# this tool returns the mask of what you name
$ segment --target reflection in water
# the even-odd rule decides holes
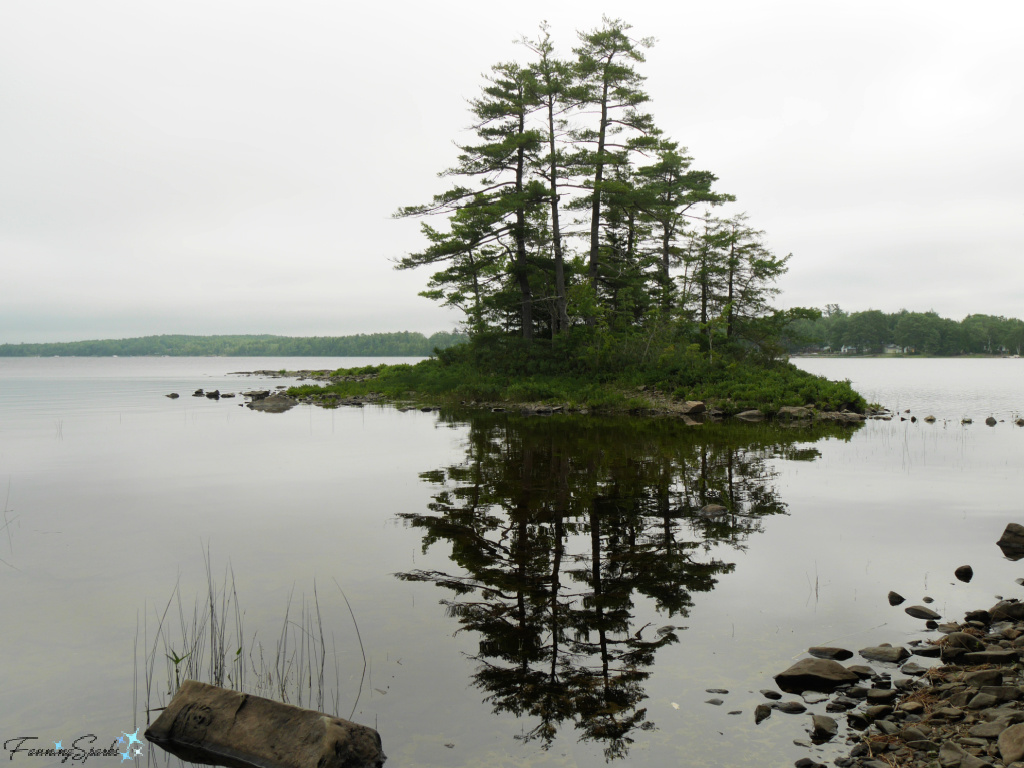
[[[397,575],[403,580],[432,582],[454,594],[441,602],[464,629],[479,634],[478,668],[472,680],[495,710],[530,719],[523,738],[550,747],[561,724],[571,721],[582,739],[601,742],[607,759],[626,756],[634,730],[654,728],[642,704],[657,649],[677,641],[681,625],[637,625],[634,600],[647,597],[667,619],[687,617],[694,592],[707,592],[735,566],[712,555],[721,544],[743,550],[747,536],[761,530],[761,518],[787,511],[774,486],[773,459],[812,460],[820,454],[804,444],[826,436],[849,437],[851,429],[832,426],[798,430],[749,425],[688,427],[666,420],[605,420],[565,417],[533,418],[477,413],[469,419],[465,461],[420,475],[438,488],[426,513],[401,514],[410,526],[423,529],[423,550],[442,540],[451,546],[452,572],[415,570]]]

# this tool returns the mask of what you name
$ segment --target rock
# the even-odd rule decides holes
[[[963,632],[955,632],[946,636],[943,646],[944,649],[961,649],[967,651],[980,651],[984,650],[984,645],[976,636]]]
[[[813,647],[808,649],[808,653],[812,656],[823,659],[830,659],[838,661],[843,661],[853,657],[853,653],[846,649],[834,647]]]
[[[994,426],[997,424],[997,420],[992,416],[988,416],[985,421],[986,425],[991,426],[989,427]]]
[[[897,663],[910,656],[910,654],[904,647],[883,645],[860,649],[859,654],[865,658],[876,661],[892,663]]]
[[[764,413],[759,410],[753,409],[736,414],[735,418],[745,421],[760,421],[765,418]]]
[[[1024,755],[1024,723],[1009,726],[999,734],[997,744],[1002,761],[1007,765],[1020,760]]]
[[[804,407],[792,406],[783,406],[777,411],[776,418],[784,420],[799,420],[811,418],[813,414],[810,409]]]
[[[298,401],[283,394],[276,393],[263,398],[254,400],[248,403],[247,407],[253,410],[274,413],[284,412],[290,409],[296,405]]]
[[[932,610],[923,606],[916,605],[905,608],[905,612],[912,617],[924,620],[935,620],[941,618],[941,616]]]
[[[205,395],[208,399],[219,400],[220,398],[220,394],[219,390],[215,390],[211,392],[206,392]]]
[[[166,397],[171,399],[175,399],[179,398],[179,394],[174,392],[165,395]]]
[[[713,698],[704,702],[716,706],[720,706],[725,702],[721,699],[717,698]]]
[[[758,724],[769,717],[770,717],[772,709],[768,704],[758,704],[754,709],[755,724]]]
[[[764,697],[773,700],[778,700],[782,698],[782,695],[778,692],[773,690],[767,689],[762,689],[760,692]]]
[[[194,391],[193,396],[194,397],[203,397],[204,395],[204,390],[201,388]]]
[[[927,423],[933,423],[937,420],[936,419],[933,415],[929,415],[923,418],[923,420]]]
[[[705,691],[706,693],[725,695],[729,693],[728,689],[716,688],[710,688]]]
[[[729,515],[729,510],[724,506],[716,504],[708,504],[701,508],[697,513],[698,516],[706,520],[721,520]]]
[[[938,755],[939,765],[943,768],[959,768],[963,760],[968,754],[964,749],[954,742],[948,740],[943,742]]]
[[[975,611],[970,611],[965,614],[965,621],[970,622],[977,621],[984,625],[989,625],[992,621],[992,617],[989,611],[981,610],[973,610]]]
[[[807,707],[801,703],[796,701],[788,701],[784,702],[781,702],[775,706],[776,709],[787,714],[799,714],[806,711]]]
[[[854,673],[859,679],[868,679],[874,676],[874,671],[871,667],[864,665],[851,665],[847,667],[848,671]]]
[[[1015,600],[1005,600],[999,602],[988,610],[992,622],[1005,621],[1024,621],[1024,604]]]
[[[686,401],[686,402],[678,406],[677,411],[683,415],[690,416],[694,416],[702,414],[706,411],[706,406],[704,402],[698,401]]]
[[[942,650],[941,646],[932,644],[931,644],[914,647],[913,654],[919,656],[927,658],[936,658],[940,656]]]
[[[892,704],[898,695],[898,691],[891,689],[880,689],[874,688],[868,690],[866,698],[868,705]]]
[[[995,649],[987,649],[983,651],[965,653],[960,658],[962,662],[967,665],[974,665],[991,664],[1008,666],[1013,664],[1020,660],[1020,652],[1016,649],[1005,649],[997,648]]]
[[[185,761],[241,767],[258,765],[262,768],[296,768],[303,766],[322,768],[379,768],[386,762],[379,734],[371,728],[317,712],[189,680],[183,683],[167,707],[145,733],[146,738]]]
[[[969,565],[963,565],[954,570],[954,574],[957,579],[963,582],[967,583],[971,581],[974,575],[973,568]]]
[[[890,591],[887,596],[890,606],[896,606],[904,602],[905,598],[894,591]]]
[[[858,679],[857,675],[833,660],[809,658],[799,661],[783,672],[775,676],[776,684],[784,691],[791,693],[798,693],[808,690],[830,692],[842,685],[854,682]]]
[[[999,686],[1003,678],[1001,670],[995,669],[987,669],[973,672],[968,672],[963,675],[964,682],[971,686],[980,689],[989,686]]]
[[[838,723],[832,718],[826,715],[814,714],[812,717],[812,729],[811,734],[812,738],[816,743],[820,743],[830,740],[838,734]]]
[[[913,660],[903,665],[900,671],[904,674],[914,676],[920,676],[924,674],[928,671],[929,668],[916,664]]]
[[[1014,422],[1016,426],[1020,427],[1024,427],[1024,418],[1017,418]]]

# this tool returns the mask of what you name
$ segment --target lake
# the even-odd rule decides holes
[[[291,380],[232,372],[362,365],[379,360],[199,358],[0,358],[0,568],[5,662],[0,695],[0,738],[34,737],[41,748],[95,734],[97,747],[146,725],[146,709],[165,705],[169,686],[194,663],[254,690],[331,711],[379,729],[390,766],[790,765],[804,755],[823,761],[844,752],[842,743],[806,747],[809,716],[776,714],[755,727],[752,713],[772,679],[816,644],[857,648],[929,637],[922,624],[885,600],[891,589],[956,621],[968,609],[989,607],[998,595],[1024,598],[1020,566],[1003,559],[995,543],[1007,522],[1024,522],[1020,488],[1024,430],[1012,424],[1024,407],[1024,360],[799,359],[797,365],[832,378],[849,378],[863,395],[904,415],[854,428],[783,429],[765,425],[684,426],[677,421],[586,417],[522,417],[514,414],[300,406],[282,414],[251,412],[240,399],[191,397],[194,389],[240,392],[292,384]],[[147,743],[146,762],[177,763]],[[968,585],[952,576],[965,563],[977,574]],[[213,592],[217,629],[210,644],[208,606]],[[15,754],[32,768],[60,762]],[[698,512],[711,503],[726,507],[719,515]]]

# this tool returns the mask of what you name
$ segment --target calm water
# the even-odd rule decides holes
[[[1007,522],[1024,522],[1019,490],[1024,434],[1011,420],[1024,405],[1024,360],[799,360],[798,365],[834,378],[849,378],[868,399],[939,422],[873,421],[854,431],[815,432],[761,427],[685,429],[673,422],[398,411],[387,408],[325,410],[301,406],[281,415],[251,412],[235,401],[189,397],[196,387],[238,392],[290,382],[228,375],[233,371],[340,366],[369,361],[262,359],[0,359],[0,558],[3,670],[0,686],[0,737],[37,736],[40,747],[94,733],[101,744],[146,722],[145,657],[157,647],[150,706],[166,701],[166,650],[183,653],[182,626],[207,596],[206,553],[219,586],[229,564],[243,617],[249,686],[260,658],[275,657],[286,611],[293,625],[317,602],[328,650],[325,701],[341,714],[379,729],[392,766],[598,766],[610,759],[624,765],[787,765],[810,752],[792,741],[805,738],[809,717],[779,715],[753,726],[758,691],[813,644],[851,647],[921,638],[921,623],[888,606],[884,595],[893,588],[915,602],[930,594],[935,610],[951,617],[1019,592],[1020,565],[1002,560],[994,543]],[[177,583],[180,596],[165,620],[166,646],[152,637]],[[709,521],[695,514],[706,503],[724,504],[732,514]],[[968,562],[976,569],[972,584],[954,582],[952,570]],[[356,631],[340,590],[349,598],[366,654],[366,674]],[[840,750],[826,745],[809,753],[824,760]]]

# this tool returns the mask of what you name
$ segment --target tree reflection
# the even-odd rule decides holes
[[[426,512],[400,515],[410,525],[423,530],[423,550],[443,541],[451,545],[451,572],[418,570],[397,574],[403,580],[432,582],[454,593],[441,602],[463,631],[477,632],[479,642],[473,681],[495,710],[530,719],[531,727],[521,738],[550,746],[560,726],[571,721],[582,739],[600,742],[608,760],[626,756],[635,731],[653,728],[643,704],[657,649],[678,641],[679,626],[638,621],[636,613],[685,618],[691,609],[693,593],[710,591],[735,565],[715,556],[723,547],[741,549],[765,516],[786,513],[774,485],[776,459],[812,460],[819,454],[805,444],[826,435],[848,436],[850,432],[834,426],[808,431],[741,425],[692,428],[667,420],[609,420],[476,414],[469,419],[465,461],[420,475],[438,488]]]

